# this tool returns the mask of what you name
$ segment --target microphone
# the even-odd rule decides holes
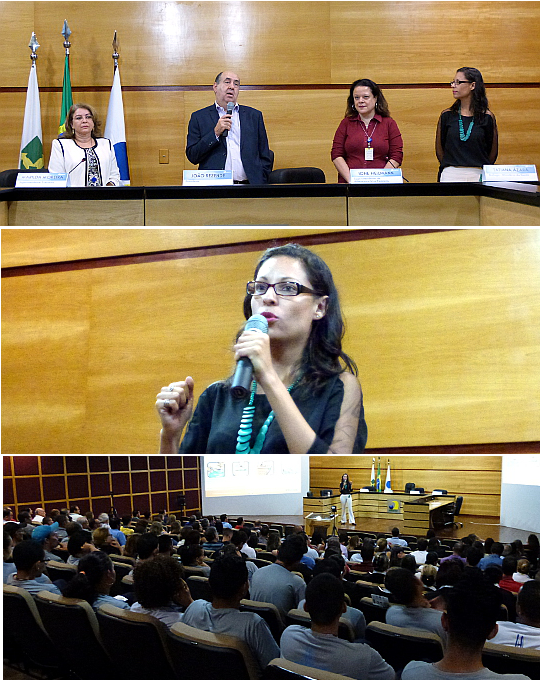
[[[69,171],[68,175],[69,175],[78,167],[83,163],[86,161],[86,156]]]
[[[238,360],[236,369],[232,380],[232,384],[230,390],[232,396],[236,399],[244,398],[249,394],[253,368],[251,360],[247,357],[242,357]],[[256,330],[263,333],[268,333],[268,322],[266,318],[260,314],[256,314],[251,316],[245,324],[244,331],[251,330]]]
[[[227,115],[232,115],[234,108],[234,103],[232,102],[228,102],[227,105]],[[229,132],[226,128],[222,134],[222,137],[225,138],[228,136],[228,132]],[[262,331],[265,332],[267,331]]]

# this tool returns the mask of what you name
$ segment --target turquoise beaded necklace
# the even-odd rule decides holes
[[[467,141],[471,134],[474,123],[474,117],[471,121],[469,125],[466,133],[465,134],[461,113],[461,107],[459,113],[459,125],[460,141]]]
[[[275,416],[273,409],[263,424],[256,438],[253,448],[250,448],[250,442],[252,434],[253,421],[255,409],[254,402],[257,386],[256,381],[252,381],[250,398],[249,403],[243,410],[237,438],[237,442],[235,454],[260,454],[268,430]],[[290,393],[299,382],[300,377],[294,382],[286,389]]]

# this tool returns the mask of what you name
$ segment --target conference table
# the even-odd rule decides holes
[[[262,226],[333,226],[340,227],[389,226],[410,227],[540,226],[540,186],[536,183],[423,183],[353,185],[343,184],[294,184],[207,186],[174,186],[71,188],[0,188],[0,226],[184,226],[207,227]]]
[[[444,524],[443,515],[454,503],[456,497],[452,495],[414,494],[395,492],[391,494],[380,493],[372,492],[355,492],[351,494],[353,511],[356,522],[361,523],[363,519],[394,519],[403,521],[403,530],[413,533],[424,533],[429,528],[439,528]],[[325,496],[317,496],[303,497],[303,511],[304,517],[311,515],[310,524],[315,524],[316,516],[326,517],[332,514],[332,506],[336,507],[337,519],[336,523],[339,527],[341,516],[340,494],[332,494]]]

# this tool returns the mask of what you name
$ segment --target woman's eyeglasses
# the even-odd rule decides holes
[[[471,83],[474,81],[466,80],[455,80],[450,83],[450,85],[451,87],[455,85],[458,85],[466,83]]]
[[[252,281],[247,283],[246,290],[248,295],[263,296],[271,286],[276,294],[282,296],[296,296],[302,293],[306,293],[318,296],[320,294],[311,289],[298,283],[288,281],[271,284],[260,281]]]

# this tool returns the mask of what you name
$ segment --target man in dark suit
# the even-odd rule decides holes
[[[192,114],[188,129],[186,155],[191,163],[199,165],[199,170],[223,170],[232,171],[234,183],[266,184],[272,164],[262,113],[254,108],[237,105],[240,83],[239,77],[234,72],[224,71],[217,76],[213,87],[216,97],[215,103]],[[231,115],[227,113],[227,105],[230,101],[235,105]],[[225,130],[227,135],[223,137]]]

